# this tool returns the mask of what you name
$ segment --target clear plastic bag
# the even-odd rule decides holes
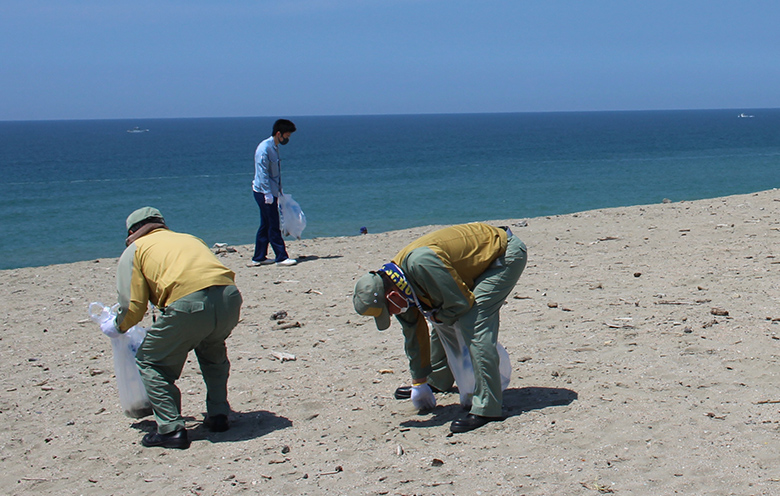
[[[448,364],[458,387],[461,405],[470,406],[475,387],[475,379],[473,366],[468,348],[465,343],[460,327],[457,322],[452,326],[441,323],[431,322],[434,330],[437,334],[445,350]],[[511,364],[508,353],[501,344],[497,343],[497,349],[499,357],[499,370],[501,378],[501,390],[506,390],[511,380]]]
[[[146,335],[146,330],[137,324],[124,333],[111,339],[115,372],[121,405],[126,416],[133,418],[141,418],[152,414],[152,409],[135,360],[135,356]],[[116,317],[117,304],[110,308],[105,306],[100,302],[94,302],[89,305],[88,313],[91,319],[99,324],[110,318],[112,319]]]
[[[279,198],[278,202],[280,219],[280,229],[283,235],[291,236],[299,240],[306,225],[306,218],[299,204],[295,201],[291,195],[287,194],[282,194]]]

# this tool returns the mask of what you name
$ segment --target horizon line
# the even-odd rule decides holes
[[[337,114],[311,114],[287,115],[288,118],[335,117],[372,117],[395,116],[481,115],[532,114],[596,113],[659,112],[715,111],[739,111],[778,110],[780,107],[725,107],[723,108],[679,108],[657,109],[619,109],[530,111],[480,112],[431,112],[409,113],[404,112],[394,113]],[[14,119],[0,120],[0,123],[85,121],[129,121],[152,120],[219,119],[260,119],[265,118],[274,119],[280,117],[267,115],[234,115],[229,116],[151,117],[122,117],[100,118],[68,118]]]

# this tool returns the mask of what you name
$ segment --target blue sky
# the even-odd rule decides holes
[[[719,108],[780,108],[780,2],[699,0],[610,1],[508,0],[504,1],[412,0],[331,0],[221,1],[1,0],[0,13],[0,120],[248,116],[273,116]]]

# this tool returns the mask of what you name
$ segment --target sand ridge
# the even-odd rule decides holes
[[[438,225],[355,237],[322,238],[288,242],[288,251],[301,260],[295,267],[248,267],[251,245],[218,255],[236,274],[245,301],[240,322],[227,344],[232,363],[230,391],[232,430],[214,435],[203,428],[204,388],[193,353],[179,382],[193,447],[184,451],[142,448],[140,438],[154,426],[149,419],[135,420],[122,416],[114,379],[110,342],[85,315],[90,301],[115,302],[115,259],[0,271],[1,308],[0,481],[6,494],[180,494],[364,494],[368,495],[525,494],[779,494],[780,489],[778,353],[780,192],[770,191],[705,200],[598,210],[558,216],[488,221],[495,225],[508,225],[529,246],[529,264],[502,311],[500,342],[509,350],[514,375],[504,400],[507,419],[466,434],[450,435],[449,422],[463,415],[456,392],[438,395],[439,405],[432,414],[418,415],[409,402],[392,399],[393,389],[410,381],[397,322],[383,333],[352,310],[351,293],[356,277],[379,267],[407,243]]]

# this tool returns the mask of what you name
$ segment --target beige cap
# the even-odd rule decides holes
[[[376,325],[379,330],[386,330],[390,325],[390,315],[388,311],[385,296],[384,283],[382,278],[378,273],[372,272],[361,277],[356,283],[353,296],[353,304],[356,312],[362,315],[374,317]]]
[[[140,208],[131,213],[127,218],[126,223],[127,230],[129,231],[131,227],[137,223],[150,218],[159,218],[160,222],[164,224],[164,219],[160,211],[156,208],[147,206],[147,207]]]

